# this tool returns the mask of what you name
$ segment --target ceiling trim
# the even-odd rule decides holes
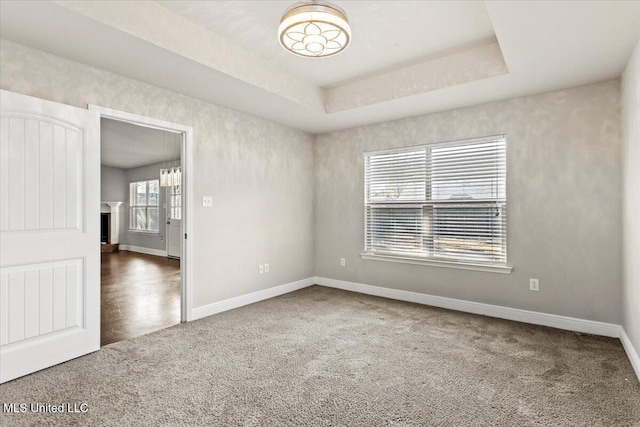
[[[330,113],[348,110],[470,82],[508,73],[500,48],[494,37],[489,43],[435,58],[423,58],[421,62],[368,78],[363,77],[351,83],[328,89],[317,87],[303,81],[275,62],[265,59],[209,30],[154,2],[92,2],[73,0],[54,0],[55,4],[104,24],[247,83],[313,110]],[[171,32],[161,31],[166,28],[171,28]]]
[[[204,102],[232,109],[313,134],[322,133],[531,95],[619,78],[640,36],[640,1],[535,2],[484,1],[497,40],[460,46],[385,68],[323,89],[310,84],[279,62],[267,60],[254,51],[239,46],[155,2],[85,2],[59,1],[0,1],[0,53],[2,57],[1,74],[46,72],[49,67],[85,71],[76,75],[90,85],[97,74],[108,80],[120,75],[154,88],[160,88],[193,98],[191,102]],[[476,49],[495,50],[477,58],[487,61],[484,71],[466,63],[466,70],[447,66]],[[374,19],[396,2],[372,2],[368,17]],[[38,70],[30,70],[25,58],[42,63]],[[279,1],[264,1],[272,7],[279,6]],[[441,74],[424,75],[439,68]],[[456,71],[448,77],[445,70]],[[476,75],[465,76],[465,71]]]
[[[328,114],[348,110],[432,91],[497,76],[507,74],[508,71],[497,40],[490,43],[446,56],[434,59],[334,88],[327,91],[325,99],[325,107]]]
[[[213,69],[311,109],[320,111],[324,110],[324,95],[322,89],[309,84],[274,61],[269,60],[198,25],[154,2],[146,1],[85,1],[54,0],[53,3],[106,25]]]

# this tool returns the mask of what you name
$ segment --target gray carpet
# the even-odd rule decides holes
[[[315,286],[300,291],[134,339],[109,345],[97,352],[0,386],[1,402],[88,403],[89,411],[84,414],[0,414],[1,425],[163,425],[394,426],[417,425],[440,426],[640,426],[640,385],[619,341],[406,303]]]

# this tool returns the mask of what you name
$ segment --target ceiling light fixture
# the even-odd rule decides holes
[[[280,43],[285,49],[297,55],[308,57],[324,57],[334,55],[344,50],[349,45],[351,38],[351,29],[345,12],[336,5],[323,1],[312,1],[295,3],[285,11],[282,17],[278,31]]]

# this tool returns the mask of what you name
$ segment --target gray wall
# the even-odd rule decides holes
[[[166,188],[161,188],[159,203],[160,208],[159,217],[159,229],[158,233],[142,233],[129,230],[129,210],[130,206],[129,199],[129,183],[139,181],[155,179],[159,179],[160,174],[160,170],[163,166],[162,162],[157,164],[149,165],[126,170],[126,188],[127,196],[124,207],[127,213],[125,225],[126,233],[126,243],[127,245],[159,250],[166,251],[166,205],[167,201],[166,194]],[[169,161],[164,163],[165,167],[180,165],[180,160]]]
[[[194,164],[195,198],[212,194],[215,207],[207,209],[195,204],[194,289],[195,307],[312,276],[321,276],[608,322],[622,323],[620,104],[620,82],[615,81],[327,134],[314,138],[299,131],[2,40],[0,47],[0,76],[1,88],[84,108],[89,103],[193,126],[195,143]],[[507,275],[360,260],[363,243],[363,186],[362,151],[494,134],[505,133],[508,139],[508,190],[509,262],[515,270]],[[541,289],[538,293],[528,291],[528,277],[539,277]],[[257,275],[257,263],[271,264],[271,274]],[[347,257],[347,267],[339,267],[339,257]]]
[[[128,200],[128,187],[126,173],[124,169],[101,165],[101,201],[110,202],[118,201],[126,203]],[[119,234],[120,240],[120,244],[125,244],[126,236],[127,215],[126,214],[127,210],[124,204],[119,207],[119,219],[120,229]]]
[[[624,328],[636,350],[640,355],[640,42],[639,42],[627,66],[622,78],[623,142],[623,155],[624,163],[623,167],[624,183],[624,214],[623,218],[624,234]]]
[[[622,320],[621,249],[621,198],[620,89],[618,80],[582,87],[331,133],[317,137],[315,152],[316,275],[324,277],[398,289],[619,324]],[[514,268],[510,275],[364,260],[358,256],[363,249],[363,152],[388,148],[490,135],[506,134],[508,142],[508,261]],[[540,278],[540,292],[528,291],[529,278]],[[346,257],[347,267],[340,267],[339,258]]]
[[[117,201],[126,202],[128,195],[126,172],[124,169],[117,168],[104,165],[101,165],[101,201]]]
[[[194,207],[193,263],[194,271],[194,307],[200,306],[313,276],[313,245],[309,244],[313,234],[313,136],[264,120],[35,50],[3,40],[0,46],[0,85],[4,89],[83,108],[93,104],[194,127],[194,196],[197,201],[204,195],[213,195],[214,208],[203,208],[198,202]],[[270,273],[258,275],[257,264],[270,262]]]

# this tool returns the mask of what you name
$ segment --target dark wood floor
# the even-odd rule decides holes
[[[125,251],[101,254],[101,346],[142,335],[180,323],[180,260]]]

